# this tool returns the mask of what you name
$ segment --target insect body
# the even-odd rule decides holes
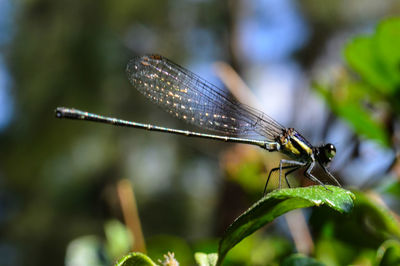
[[[313,181],[318,183],[324,185],[319,179],[314,176],[311,172],[317,161],[326,174],[339,186],[341,186],[335,177],[328,171],[327,166],[332,160],[336,153],[336,149],[334,145],[329,143],[318,147],[314,147],[302,136],[293,128],[289,128],[284,130],[276,139],[280,151],[292,159],[293,160],[288,160],[284,159],[280,160],[279,167],[273,168],[269,173],[264,190],[264,194],[265,194],[270,177],[273,172],[279,170],[279,187],[281,187],[281,180],[282,170],[286,169],[288,170],[285,174],[285,179],[288,186],[290,187],[287,177],[287,175],[301,168],[305,168],[304,175]]]
[[[317,147],[313,146],[293,128],[286,128],[267,115],[234,99],[230,93],[215,86],[188,70],[159,55],[147,55],[132,59],[128,64],[126,70],[129,80],[133,86],[147,98],[175,117],[214,133],[211,134],[168,128],[107,117],[70,108],[60,107],[56,108],[56,117],[101,122],[121,126],[138,128],[162,132],[217,140],[255,145],[272,152],[279,151],[288,156],[291,160],[282,159],[277,167],[272,169],[269,173],[264,191],[265,192],[272,173],[279,170],[279,187],[281,187],[282,170],[288,170],[284,175],[286,182],[290,186],[286,176],[299,168],[304,168],[306,177],[322,185],[323,183],[311,173],[316,163],[320,165],[328,176],[339,186],[341,185],[328,170],[327,167],[335,155],[336,150],[332,143]]]

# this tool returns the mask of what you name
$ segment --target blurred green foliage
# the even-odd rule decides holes
[[[224,265],[276,265],[295,251],[289,240],[281,236],[275,235],[266,235],[258,231],[244,239],[239,243],[229,252],[224,260]]]
[[[107,222],[104,226],[104,231],[106,236],[105,240],[99,237],[94,235],[82,236],[71,241],[68,246],[66,252],[65,265],[70,266],[85,262],[85,265],[109,265],[125,254],[129,252],[133,245],[133,240],[131,239],[131,235],[128,230],[123,224],[116,220],[112,220]]]
[[[146,241],[148,252],[147,252],[150,257],[156,260],[163,260],[163,256],[169,252],[174,252],[176,259],[183,265],[190,265],[194,264],[194,259],[193,255],[194,253],[190,245],[183,238],[175,236],[167,235],[158,235],[153,237],[149,237]]]
[[[399,265],[400,263],[400,242],[396,240],[387,240],[380,246],[377,253],[376,264],[379,265]]]
[[[199,253],[195,253],[195,255],[196,261],[199,266],[215,266],[217,262],[218,258],[218,255],[215,253],[208,254],[197,252]]]
[[[353,264],[358,260],[362,258],[372,262],[376,260],[377,250],[383,242],[389,239],[399,239],[400,224],[393,213],[381,204],[377,203],[371,195],[358,191],[354,191],[356,196],[355,205],[353,211],[346,216],[338,215],[327,208],[318,208],[313,211],[310,220],[310,225],[316,237],[315,242],[315,257],[329,265],[344,265]]]
[[[400,20],[397,18],[391,18],[381,22],[377,27],[374,34],[354,37],[347,45],[344,50],[345,59],[351,68],[358,76],[354,76],[347,72],[343,71],[333,85],[324,86],[326,85],[317,84],[314,86],[317,90],[324,98],[331,108],[334,113],[348,122],[358,134],[376,141],[380,144],[386,147],[391,147],[393,143],[393,129],[392,120],[388,120],[394,116],[399,120],[400,114],[400,52],[398,48],[400,45]]]
[[[289,258],[284,259],[281,265],[284,266],[322,266],[326,265],[312,258],[307,257],[301,254],[294,254],[288,257]]]

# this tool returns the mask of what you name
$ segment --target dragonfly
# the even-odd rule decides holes
[[[229,91],[221,89],[188,70],[160,55],[145,55],[135,57],[127,63],[126,72],[130,83],[134,87],[148,99],[173,116],[195,126],[213,133],[204,133],[186,130],[170,128],[124,120],[83,111],[73,108],[57,107],[55,111],[57,118],[82,120],[105,123],[118,126],[129,127],[161,132],[228,142],[254,145],[270,152],[281,152],[290,159],[281,159],[278,166],[270,170],[264,188],[264,195],[266,194],[269,181],[274,172],[279,172],[279,189],[281,189],[282,174],[289,188],[288,175],[299,169],[303,169],[305,177],[325,187],[325,184],[311,172],[318,163],[325,173],[337,186],[342,186],[327,168],[336,154],[336,147],[330,143],[319,146],[313,146],[297,131],[293,128],[286,128],[264,113],[236,100]]]

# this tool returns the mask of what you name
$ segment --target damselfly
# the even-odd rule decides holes
[[[280,160],[279,166],[270,170],[264,189],[265,194],[270,177],[273,172],[279,171],[279,188],[281,188],[282,170],[287,170],[284,175],[287,184],[290,188],[287,175],[301,168],[305,169],[304,175],[311,180],[324,186],[323,182],[311,173],[317,162],[327,175],[331,179],[339,186],[341,185],[332,174],[328,171],[327,167],[335,155],[336,150],[333,144],[328,144],[316,147],[313,146],[293,128],[286,128],[265,114],[234,99],[230,93],[215,86],[188,70],[159,55],[147,55],[133,58],[128,64],[126,70],[130,83],[146,97],[172,115],[191,124],[207,130],[215,132],[215,134],[209,134],[177,129],[168,128],[107,117],[70,108],[59,107],[55,110],[57,118],[63,118],[93,121],[128,127],[138,128],[181,135],[255,145],[271,152],[279,151],[288,156],[291,160],[284,159]]]

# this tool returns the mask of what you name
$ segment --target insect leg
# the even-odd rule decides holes
[[[320,164],[325,173],[338,185],[336,186],[342,187],[340,183],[338,181],[328,170],[324,165]]]
[[[321,181],[313,175],[312,176],[311,172],[315,165],[315,161],[311,162],[305,171],[304,174],[306,177],[315,182],[320,184],[321,185],[326,189],[329,190],[323,183],[322,181]]]
[[[282,169],[285,169],[281,166],[284,164],[287,164],[289,166],[296,167],[296,166],[300,167],[305,165],[306,163],[301,162],[297,161],[289,160],[282,159],[280,162],[279,169],[279,189],[281,189],[281,181],[282,173]]]
[[[264,189],[263,195],[265,196],[266,194],[267,186],[268,184],[272,173],[278,170],[280,170],[280,167],[276,167],[276,168],[271,169],[268,176]],[[285,166],[281,168],[284,169],[289,169],[297,166],[289,165],[289,166]]]
[[[288,175],[293,172],[299,169],[301,167],[299,166],[291,166],[294,168],[290,170],[285,173],[285,179],[287,184],[289,188],[291,188],[290,184],[287,178]]]

